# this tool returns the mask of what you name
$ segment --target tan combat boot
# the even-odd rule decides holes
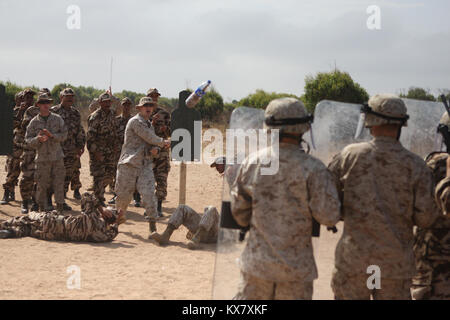
[[[189,242],[188,243],[187,245],[189,249],[193,250],[198,248],[200,244],[201,238],[207,235],[207,230],[206,230],[202,227],[200,227]]]
[[[168,225],[165,231],[161,234],[154,232],[151,235],[150,233],[149,239],[152,239],[156,241],[160,245],[167,245],[169,241],[170,237],[175,229],[176,229],[173,225],[169,224]]]

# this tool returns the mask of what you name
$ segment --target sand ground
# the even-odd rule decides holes
[[[215,245],[204,245],[200,250],[192,251],[187,248],[186,229],[182,227],[174,232],[169,247],[160,247],[148,238],[148,224],[143,217],[144,209],[129,205],[126,224],[120,226],[120,233],[113,242],[102,244],[54,242],[28,238],[0,240],[0,299],[211,299],[215,265]],[[220,211],[222,179],[216,171],[205,164],[187,164],[187,188],[186,203],[200,213],[206,205],[215,205]],[[334,235],[322,228],[316,258],[320,278],[314,282],[314,299],[332,299],[333,295],[329,284],[334,260],[334,251],[340,232]],[[163,204],[163,211],[166,217],[157,224],[158,231],[164,230],[168,218],[178,205],[179,175],[179,165],[172,164],[168,182],[168,198]],[[20,215],[20,202],[14,202],[0,207],[0,220]],[[82,192],[86,190],[92,181],[89,175],[88,156],[85,152],[82,158],[81,176],[83,185]],[[77,266],[80,276],[80,289],[69,288],[76,284],[70,266]],[[69,190],[67,203],[74,208],[73,214],[80,210],[79,200],[73,200],[73,194]],[[1,178],[0,183],[4,182],[6,174],[3,169],[7,157],[0,157]],[[19,187],[16,187],[16,199],[20,201]],[[105,197],[109,199],[113,196],[108,192]]]

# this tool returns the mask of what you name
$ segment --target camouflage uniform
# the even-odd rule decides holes
[[[312,299],[312,282],[318,276],[312,248],[312,219],[331,227],[339,221],[340,213],[340,203],[333,179],[323,163],[303,151],[298,144],[279,143],[279,171],[273,175],[263,175],[260,170],[264,167],[262,159],[270,159],[276,148],[268,147],[248,156],[241,165],[231,190],[231,205],[232,215],[240,226],[250,226],[247,244],[241,257],[241,273],[242,281],[236,299]],[[278,119],[305,118],[306,110],[300,101],[290,98],[272,100],[265,112],[266,120],[272,116]],[[289,133],[302,134],[310,129],[309,124],[297,124],[290,126],[283,124],[282,128]],[[297,286],[298,290],[305,288],[304,292],[295,291],[292,286]]]
[[[71,183],[71,190],[77,190],[81,189],[82,185],[80,178],[80,176],[81,162],[79,156],[76,161],[75,166],[74,172],[72,176]]]
[[[64,154],[61,145],[67,136],[67,129],[62,118],[56,114],[50,113],[47,120],[39,114],[31,121],[27,128],[26,135],[26,142],[29,147],[37,150],[36,165],[36,175],[37,187],[36,197],[41,210],[47,209],[47,190],[52,185],[55,195],[55,200],[58,205],[64,205],[64,179],[65,175],[64,160]],[[38,135],[42,129],[46,129],[54,136],[45,142],[39,142]]]
[[[64,184],[64,192],[67,193],[68,189],[76,168],[80,150],[84,149],[85,141],[84,131],[81,125],[81,117],[79,111],[72,106],[65,108],[60,104],[51,108],[51,112],[59,115],[63,119],[68,131],[67,139],[62,143],[62,147],[64,154],[64,165],[66,173]]]
[[[6,180],[3,186],[4,190],[10,192],[14,192],[18,183],[18,179],[20,175],[20,165],[21,157],[23,152],[22,145],[18,143],[16,136],[19,133],[21,121],[22,121],[25,109],[20,107],[20,105],[14,107],[13,112],[13,147],[12,154],[8,155],[5,167],[7,174]],[[22,92],[18,93],[23,96]],[[16,97],[20,99],[20,96]]]
[[[154,190],[154,178],[152,168],[152,161],[149,155],[149,150],[151,145],[156,145],[163,146],[163,139],[157,136],[149,121],[145,120],[139,113],[129,120],[125,132],[125,138],[118,166],[116,181],[115,192],[117,196],[116,201],[116,207],[125,211],[131,200],[135,189],[141,194],[145,211],[145,215],[149,217],[151,222],[157,219],[157,211]],[[151,98],[144,97],[139,104],[143,105],[147,103],[151,103]]]
[[[372,141],[349,145],[333,158],[329,166],[330,171],[334,174],[341,200],[344,225],[344,230],[336,249],[332,285],[336,299],[370,299],[371,294],[376,299],[411,299],[410,291],[411,279],[415,272],[413,245],[414,241],[413,230],[414,225],[425,228],[430,226],[439,215],[433,197],[433,177],[423,160],[413,153],[405,149],[397,139],[384,136],[376,136]],[[400,125],[406,125],[406,107],[401,99],[388,95],[376,95],[369,100],[369,105],[376,113],[395,118],[398,120],[387,120],[369,113],[366,118],[366,128],[390,123]],[[373,265],[378,266],[381,272],[381,289],[368,289],[367,282],[369,276],[368,267]]]
[[[176,229],[182,225],[186,227],[189,231],[185,238],[190,240],[197,232],[199,228],[203,228],[206,232],[201,237],[200,241],[204,243],[213,243],[217,242],[219,221],[219,214],[216,208],[212,206],[209,206],[205,208],[203,215],[198,214],[195,210],[186,205],[179,205],[173,213],[169,219],[168,224],[170,224]]]
[[[0,222],[0,230],[10,230],[14,232],[14,237],[32,237],[44,240],[69,241],[86,242],[108,242],[113,240],[118,234],[118,228],[117,224],[110,225],[106,223],[97,209],[100,205],[93,195],[86,193],[82,195],[81,205],[82,213],[77,216],[70,216],[58,215],[57,211],[49,212],[32,212],[26,216],[16,217],[4,222]]]
[[[101,202],[105,201],[104,197],[105,187],[112,182],[115,171],[115,166],[116,154],[119,148],[119,142],[117,132],[116,118],[111,110],[104,111],[104,110],[100,108],[90,115],[88,121],[87,146],[90,156],[90,170],[94,180],[94,194]],[[96,152],[103,154],[103,161],[96,160],[94,154]]]
[[[119,161],[122,147],[124,140],[125,130],[128,122],[131,118],[131,114],[129,117],[125,117],[123,114],[117,117],[116,118],[117,127],[117,131],[119,142],[119,152],[116,153],[115,165],[114,176],[113,182],[111,186],[114,190],[115,186],[115,179],[117,172],[117,165]]]
[[[112,103],[111,106],[111,110],[115,116],[116,116],[120,115],[122,111],[122,107],[120,99],[112,95],[110,95]],[[95,98],[90,104],[88,108],[91,115],[93,113],[100,108],[99,98]]]
[[[36,106],[31,106],[26,110],[20,127],[20,131],[17,137],[19,143],[23,144],[23,150],[21,167],[22,175],[19,184],[22,200],[29,200],[34,197],[36,186],[34,178],[35,167],[35,163],[36,151],[25,144],[25,134],[28,126],[32,119],[39,114],[39,108]]]
[[[450,212],[450,179],[446,177],[446,162],[448,157],[447,153],[436,152],[431,154],[426,158],[426,162],[429,168],[433,171],[434,179],[438,184],[435,191],[436,200],[440,208],[445,214],[437,219],[435,223],[428,229],[416,229],[414,248],[417,272],[413,280],[413,296],[417,299],[450,299],[450,217],[447,212]]]
[[[153,165],[154,163],[153,171],[156,183],[156,196],[159,201],[165,200],[167,196],[167,182],[168,176],[170,169],[170,148],[164,148],[154,147],[158,149],[158,154],[155,156],[153,156]],[[154,127],[156,135],[165,139],[170,139],[170,113],[161,108],[157,108],[153,115],[153,119],[152,123]]]

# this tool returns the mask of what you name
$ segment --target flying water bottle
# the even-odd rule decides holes
[[[186,106],[190,108],[193,108],[201,99],[205,94],[208,87],[210,86],[211,82],[212,81],[208,80],[200,85],[187,99],[186,102]]]

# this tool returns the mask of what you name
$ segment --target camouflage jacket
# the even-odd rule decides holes
[[[241,270],[254,276],[271,281],[279,282],[288,281],[311,281],[317,278],[317,271],[312,248],[312,217],[320,223],[329,226],[334,226],[340,219],[340,204],[333,178],[323,163],[315,158],[307,154],[298,146],[290,144],[280,143],[279,152],[279,171],[273,175],[261,175],[261,169],[265,166],[260,163],[260,159],[267,159],[273,151],[270,147],[252,154],[244,160],[238,172],[231,189],[231,205],[233,217],[242,226],[250,226],[247,245],[241,257]]]
[[[415,272],[413,246],[414,241],[413,232],[414,225],[421,227],[429,227],[439,215],[433,196],[434,190],[432,173],[421,158],[405,149],[397,139],[386,137],[377,137],[369,142],[353,144],[346,147],[332,159],[328,169],[334,174],[342,204],[342,214],[344,222],[344,231],[336,249],[335,267],[348,274],[367,274],[367,268],[372,265],[380,267],[383,276],[388,279],[411,279]]]
[[[61,145],[67,136],[67,129],[62,118],[56,114],[51,113],[46,121],[39,113],[30,123],[27,128],[25,140],[29,147],[37,150],[37,156],[35,161],[37,162],[56,161],[64,158],[64,154]],[[40,142],[38,139],[38,134],[42,129],[46,129],[54,136],[45,142]]]
[[[114,96],[111,96],[111,110],[115,116],[116,116],[120,115],[122,111],[122,107],[120,99]],[[98,110],[100,108],[100,104],[98,100],[98,98],[94,98],[88,107],[91,114]]]
[[[5,222],[0,223],[0,229],[6,229],[13,230],[17,237],[22,237],[29,236],[45,240],[69,241],[106,242],[112,241],[118,235],[118,228],[117,224],[110,225],[106,223],[97,209],[100,205],[93,195],[86,193],[83,194],[81,202],[82,206],[82,211],[80,215],[74,216],[70,216],[59,215],[57,211],[47,212],[32,212],[25,216],[16,217]]]
[[[123,114],[121,115],[116,117],[117,128],[118,138],[119,136],[120,146],[122,146],[124,142],[124,140],[125,130],[128,122],[131,118],[131,116],[127,117],[124,117]]]
[[[130,119],[126,127],[124,141],[120,158],[118,164],[128,164],[138,168],[142,168],[146,159],[151,159],[149,152],[152,145],[163,146],[163,139],[159,137],[155,134],[154,130],[149,121],[146,120],[138,114]]]
[[[152,125],[154,128],[156,135],[165,139],[169,139],[171,135],[171,128],[170,130],[171,122],[171,114],[159,106],[152,115]],[[170,148],[161,148],[157,146],[153,146],[152,149],[157,149],[158,153],[156,156],[152,156],[154,160],[164,157],[169,157],[170,153]]]
[[[117,133],[117,126],[116,119],[112,111],[105,112],[100,108],[90,115],[88,121],[87,143],[87,147],[90,153],[99,152],[103,152],[110,153],[117,152],[119,148],[119,137]]]
[[[60,104],[59,105],[53,106],[50,111],[62,117],[66,126],[68,131],[67,138],[62,144],[63,151],[66,156],[76,154],[82,149],[84,148],[85,143],[85,139],[80,138],[81,136],[80,131],[84,131],[81,124],[81,118],[80,114],[78,110],[72,106],[65,108]]]
[[[450,279],[450,214],[450,178],[446,178],[446,162],[449,154],[442,152],[435,152],[426,157],[427,166],[432,170],[436,186],[435,193],[436,201],[441,211],[445,214],[440,216],[430,228],[418,228],[415,235],[414,252],[415,252],[417,273],[413,280],[413,285],[423,287],[427,286],[431,286],[442,279]],[[435,292],[429,287],[428,290],[423,291],[420,298],[443,298],[450,299],[450,290],[445,297],[439,297],[439,293]]]
[[[39,108],[36,106],[31,106],[24,112],[22,120],[20,123],[20,125],[17,129],[17,133],[14,139],[17,145],[21,146],[26,150],[34,152],[30,147],[26,145],[25,138],[26,131],[29,124],[33,118],[37,116],[40,112]]]

